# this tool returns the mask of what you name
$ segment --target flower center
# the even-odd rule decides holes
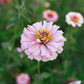
[[[52,17],[54,12],[55,11],[51,10],[50,11],[48,15],[50,17]]]
[[[40,40],[42,44],[43,43],[49,41],[49,40],[51,37],[51,33],[48,31],[44,29],[42,30],[38,30],[36,33],[36,38]]]
[[[80,18],[76,16],[71,16],[71,20],[75,22],[78,22]]]
[[[22,75],[21,80],[24,80],[26,78],[23,76]]]

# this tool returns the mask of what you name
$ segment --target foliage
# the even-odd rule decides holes
[[[66,24],[65,19],[65,15],[70,11],[76,11],[82,13],[83,16],[84,14],[84,0],[48,0],[50,3],[50,7],[48,8],[45,7],[44,4],[46,0],[12,0],[11,3],[4,5],[0,4],[0,84],[15,84],[16,80],[16,76],[21,73],[27,73],[30,75],[31,79],[31,84],[64,84],[64,81],[67,80],[68,77],[70,77],[76,80],[81,80],[82,82],[82,84],[84,84],[84,74],[83,76],[84,68],[84,61],[83,63],[84,55],[84,29],[84,25],[80,28],[76,27],[74,28]],[[20,46],[20,37],[24,27],[27,27],[28,23],[30,25],[34,23],[34,22],[41,21],[43,20],[42,16],[42,12],[46,9],[51,9],[57,11],[59,15],[59,20],[55,23],[53,24],[59,25],[62,30],[64,31],[64,36],[67,38],[67,42],[66,40],[65,44],[63,53],[59,54],[58,58],[56,60],[47,62],[46,63],[42,62],[40,64],[42,79],[40,80],[38,80],[37,63],[37,61],[28,59],[26,55],[22,52],[25,56],[21,60],[20,55],[22,53],[18,53],[16,50],[16,47]]]

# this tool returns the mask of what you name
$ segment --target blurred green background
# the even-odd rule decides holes
[[[31,79],[31,84],[68,84],[64,82],[67,81],[68,78],[71,78],[75,80],[81,80],[82,82],[82,84],[84,84],[84,23],[83,26],[81,28],[77,27],[73,28],[72,26],[67,25],[67,23],[65,21],[65,16],[68,12],[72,11],[79,12],[84,16],[84,0],[10,0],[12,1],[8,4],[0,4],[0,84],[16,84],[16,77],[21,73],[27,73],[30,75]],[[26,28],[28,24],[31,25],[36,22],[39,21],[43,21],[42,14],[42,12],[46,9],[51,9],[57,11],[57,12],[59,16],[58,22],[53,23],[60,26],[60,30],[62,30],[64,31],[64,35],[67,39],[63,48],[64,48],[64,51],[60,54],[56,60],[47,62],[46,63],[42,62],[40,64],[42,79],[40,80],[38,80],[37,61],[28,59],[26,55],[25,55],[23,51],[22,54],[24,54],[24,58],[20,58],[20,54],[22,53],[17,52],[16,47],[20,47],[20,36],[25,26]],[[45,6],[45,2],[48,1],[50,4],[49,8]]]

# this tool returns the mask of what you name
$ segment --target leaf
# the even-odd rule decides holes
[[[21,66],[21,59],[19,54],[15,49],[12,53],[12,57],[15,62],[20,66]]]
[[[43,72],[41,75],[41,77],[45,79],[49,77],[51,75],[47,72]]]
[[[9,26],[8,24],[6,28],[8,29],[12,27],[13,26],[15,25],[13,24],[9,24]]]
[[[5,67],[5,71],[7,72],[11,70],[15,65],[16,67],[16,64],[14,63],[9,64],[11,63],[7,64]]]

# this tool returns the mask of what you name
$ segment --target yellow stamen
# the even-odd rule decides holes
[[[36,38],[39,39],[40,39],[41,43],[47,42],[51,37],[51,33],[48,31],[44,29],[40,31],[39,29],[36,33]]]
[[[46,32],[44,33],[50,34],[50,32],[44,29],[43,28],[43,32]]]
[[[54,12],[55,11],[51,10],[50,9],[49,16],[52,16]]]
[[[21,80],[24,80],[26,78],[23,76],[22,75]]]
[[[71,20],[75,22],[78,22],[80,18],[76,16],[71,16]]]
[[[39,29],[36,33],[36,38],[39,39],[40,39],[40,34],[39,36],[40,31]]]

